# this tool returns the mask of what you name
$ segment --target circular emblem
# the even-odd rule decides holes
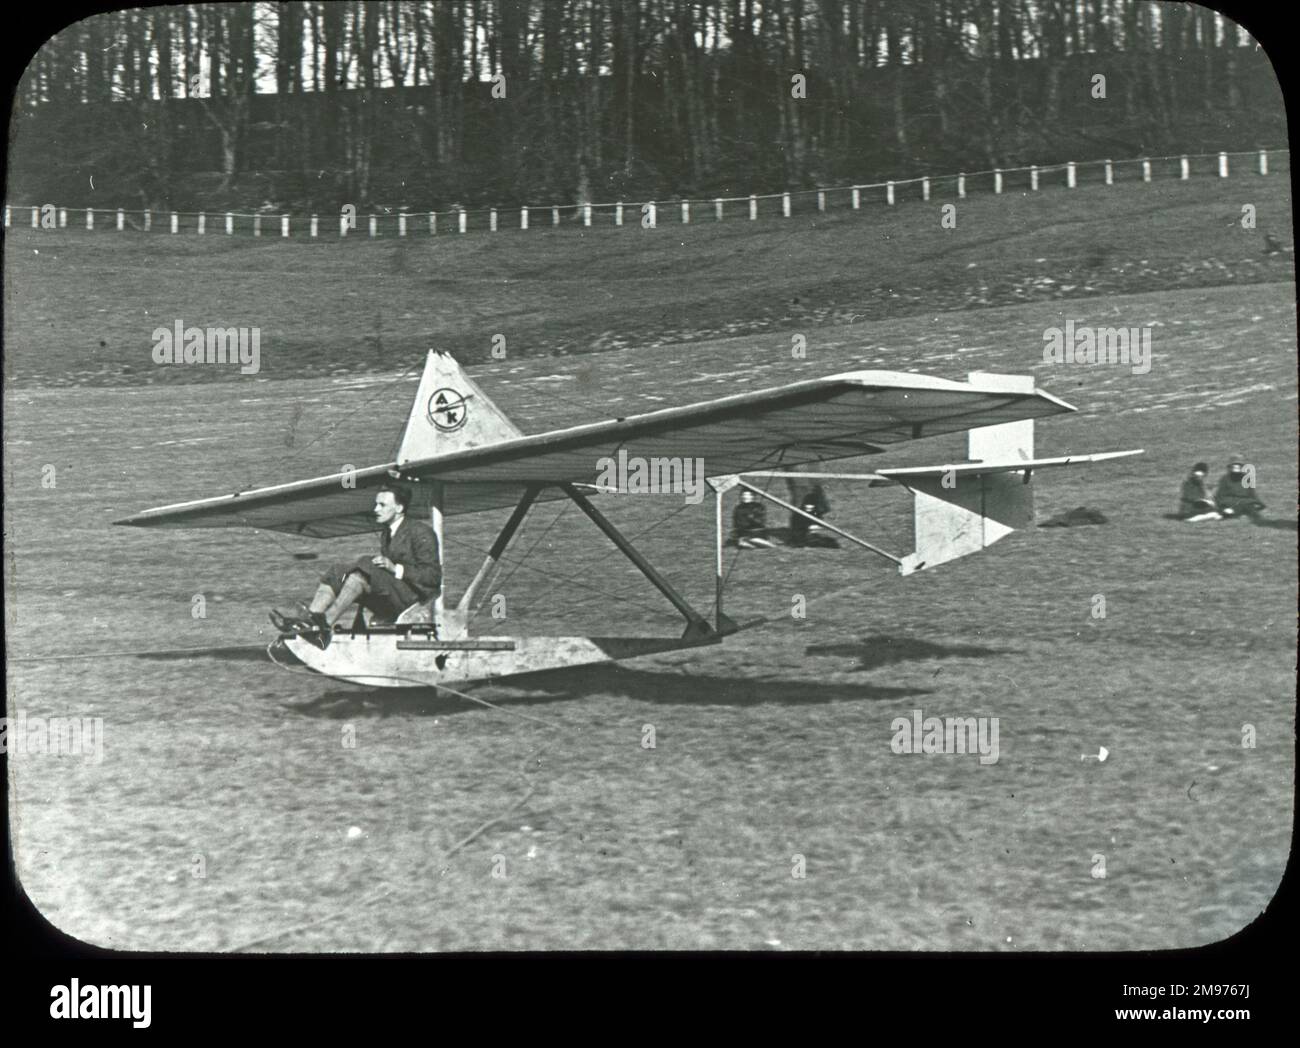
[[[446,432],[458,430],[465,424],[467,417],[467,408],[466,397],[457,390],[445,387],[436,390],[431,396],[427,408],[428,419],[437,429]]]

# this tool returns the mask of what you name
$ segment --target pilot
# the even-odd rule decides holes
[[[1206,483],[1208,471],[1208,463],[1198,462],[1193,466],[1190,474],[1182,483],[1178,513],[1178,517],[1186,522],[1196,522],[1223,519],[1209,493]]]
[[[1255,495],[1254,471],[1244,460],[1244,456],[1238,455],[1230,459],[1225,475],[1219,481],[1214,495],[1219,511],[1224,518],[1231,519],[1244,516],[1257,521],[1266,505]]]
[[[403,485],[391,484],[380,488],[375,497],[373,513],[380,527],[380,555],[334,564],[324,576],[304,616],[271,611],[271,622],[283,633],[300,633],[323,649],[329,644],[334,623],[349,606],[355,604],[370,611],[376,623],[392,623],[409,605],[434,599],[441,591],[441,567],[436,536],[428,525],[408,520],[406,514],[411,501],[411,490]]]
[[[741,489],[741,502],[736,506],[733,516],[734,539],[740,549],[772,548],[774,544],[767,538],[766,509],[751,490]]]

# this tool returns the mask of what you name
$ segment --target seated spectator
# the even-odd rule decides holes
[[[1246,464],[1243,456],[1234,456],[1229,462],[1227,471],[1218,483],[1215,493],[1215,501],[1219,511],[1226,520],[1246,516],[1256,522],[1266,506],[1255,494],[1255,480],[1254,469]]]
[[[1206,484],[1206,477],[1208,473],[1208,463],[1198,462],[1192,468],[1191,472],[1182,485],[1177,516],[1187,522],[1196,522],[1221,519],[1221,515],[1209,493]]]
[[[812,548],[840,548],[839,542],[820,525],[797,513],[791,513],[790,545],[797,547]],[[825,513],[824,507],[828,505],[823,494],[820,503],[811,492],[804,500],[801,507],[805,512],[823,519]]]
[[[767,536],[766,509],[751,490],[743,489],[741,493],[741,502],[736,506],[733,516],[733,538],[737,546],[742,549],[771,548],[774,544]]]

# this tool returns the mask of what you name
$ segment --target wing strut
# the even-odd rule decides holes
[[[559,486],[615,545],[672,604],[686,619],[688,624],[682,639],[687,640],[701,639],[723,632],[722,628],[715,630],[708,622],[646,559],[616,527],[571,484],[565,483]],[[719,625],[729,632],[739,628],[724,616],[719,615]]]
[[[541,489],[539,485],[528,485],[510,517],[498,535],[478,571],[458,603],[457,608],[458,612],[467,612],[480,588],[504,552],[522,523]]]

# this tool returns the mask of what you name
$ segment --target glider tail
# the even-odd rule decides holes
[[[909,478],[906,483],[913,493],[915,552],[905,557],[899,571],[905,574],[962,557],[985,548],[1034,521],[1034,498],[1030,471],[1016,472],[966,473],[953,470],[934,475]],[[968,458],[973,462],[1000,463],[1034,460],[1034,423],[1031,419],[971,429],[968,433]],[[1034,377],[979,374],[980,383],[987,385],[993,380],[1010,392],[1034,393]]]
[[[1084,464],[1141,454],[1141,449],[1040,459],[1034,457],[1034,423],[1032,419],[970,429],[968,433],[968,462],[943,466],[879,470],[880,474],[908,488],[914,496],[914,525],[915,551],[902,559],[898,570],[905,575],[962,557],[990,546],[1018,528],[1031,527],[1035,520],[1032,475],[1038,469]],[[969,380],[982,388],[1031,395],[1035,392],[1033,377],[972,373]]]
[[[399,464],[499,442],[524,435],[464,371],[451,355],[431,350],[403,433],[395,457]]]

